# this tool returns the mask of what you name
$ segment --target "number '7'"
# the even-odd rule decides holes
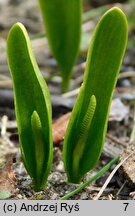
[[[129,204],[130,203],[123,203],[125,206],[124,211],[126,211]]]

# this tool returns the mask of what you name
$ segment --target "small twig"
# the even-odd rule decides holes
[[[134,122],[133,126],[130,137],[130,141],[131,143],[135,141],[135,106],[134,108],[134,117],[133,118]]]
[[[7,80],[3,80],[1,81],[0,79],[0,88],[3,89],[12,89],[12,83],[10,79],[8,78]]]
[[[135,71],[126,71],[119,74],[119,79],[131,77],[135,77]]]
[[[80,88],[77,88],[77,89],[70,91],[66,93],[62,94],[62,97],[67,98],[77,96],[80,90]]]
[[[130,154],[116,166],[107,179],[101,189],[98,194],[94,199],[94,200],[98,200],[102,194],[103,192],[106,188],[112,178],[116,172],[125,161],[132,155],[135,151],[134,151]]]
[[[126,179],[118,191],[116,195],[118,196],[125,186],[127,182],[127,181]]]
[[[66,93],[62,95],[62,96],[66,98],[76,96],[78,95],[80,88],[78,88],[74,90]],[[131,71],[127,72],[123,72],[119,74],[119,78],[118,79],[129,77],[135,77],[135,71]],[[80,67],[83,71],[85,69],[86,63],[87,62],[84,62],[79,65],[75,66],[74,71],[75,72],[79,71]],[[83,74],[80,79],[79,77],[79,82],[81,82],[81,78],[83,82]]]
[[[104,167],[94,176],[84,183],[81,184],[78,188],[71,192],[60,198],[60,200],[66,200],[73,196],[74,195],[78,193],[87,186],[97,179],[101,176],[113,165],[119,160],[119,156],[117,156],[112,160]]]

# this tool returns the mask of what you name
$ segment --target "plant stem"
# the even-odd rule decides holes
[[[60,200],[66,200],[68,199],[79,192],[94,181],[100,177],[113,165],[118,161],[120,157],[118,156],[117,156],[113,159],[104,167],[95,175],[87,181],[86,182],[81,184],[80,186],[73,191],[60,198]]]

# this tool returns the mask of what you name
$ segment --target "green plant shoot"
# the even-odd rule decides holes
[[[68,88],[71,76],[72,69],[77,57],[79,49],[81,33],[81,24],[82,4],[82,0],[39,0],[40,5],[46,30],[46,32],[51,50],[59,65],[62,72],[62,91],[66,91]]]
[[[94,167],[98,161],[101,154],[104,142],[107,126],[109,111],[112,98],[118,75],[122,61],[125,52],[127,41],[127,21],[125,16],[122,11],[118,8],[114,7],[105,13],[97,25],[93,35],[91,43],[89,48],[83,84],[82,85],[68,125],[68,128],[65,136],[63,153],[64,155],[64,161],[65,169],[67,173],[69,182],[76,183],[80,182],[84,174]]]
[[[13,82],[14,92],[15,107],[20,143],[23,161],[28,172],[32,179],[35,186],[35,190],[38,191],[42,189],[45,185],[51,167],[52,161],[52,128],[51,123],[52,115],[49,92],[45,81],[40,72],[33,53],[31,46],[30,40],[27,33],[25,27],[20,23],[16,23],[11,29],[8,36],[7,43],[7,51],[8,63],[12,78]]]

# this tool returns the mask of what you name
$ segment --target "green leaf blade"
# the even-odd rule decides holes
[[[93,168],[99,159],[101,154],[104,142],[107,125],[108,116],[113,92],[115,86],[125,50],[127,41],[127,24],[126,17],[120,9],[116,8],[113,8],[106,13],[105,13],[97,25],[97,26],[93,35],[89,50],[84,78],[84,81],[72,113],[71,119],[68,126],[67,133],[65,137],[64,148],[64,162],[68,177],[69,181],[72,182],[78,183],[83,175],[88,171]],[[86,140],[84,151],[80,161],[79,172],[78,177],[74,175],[72,168],[73,155],[73,151],[76,145],[76,142],[80,128],[88,107],[90,98],[93,95],[95,95],[97,103],[96,108],[91,124],[87,141]]]
[[[71,76],[72,69],[77,57],[79,49],[81,33],[81,24],[82,4],[82,0],[49,0],[39,0],[40,5],[46,30],[46,32],[51,50],[59,65],[62,72],[63,83],[62,84],[62,90],[65,91],[67,90]]]
[[[18,125],[18,129],[20,141],[20,145],[23,158],[26,168],[32,178],[35,179],[37,178],[36,168],[37,164],[35,156],[35,138],[33,134],[33,129],[31,123],[31,117],[34,111],[36,110],[39,116],[41,122],[44,140],[45,149],[46,149],[44,161],[43,166],[44,172],[42,172],[42,184],[45,184],[47,177],[51,167],[52,157],[52,140],[51,117],[51,110],[50,97],[48,89],[46,84],[40,72],[33,53],[31,46],[30,40],[27,33],[25,27],[20,23],[16,23],[11,29],[8,36],[7,45],[7,51],[8,63],[10,71],[13,81],[14,92],[15,106],[16,116]],[[38,186],[42,187],[43,185]]]

